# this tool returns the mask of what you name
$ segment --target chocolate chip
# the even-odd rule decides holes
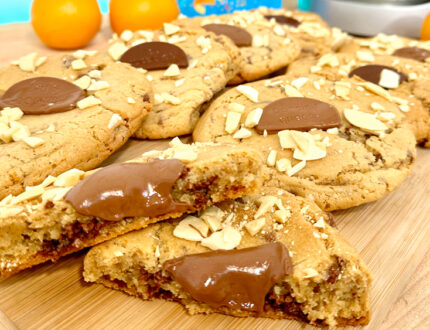
[[[72,83],[65,80],[51,77],[37,77],[23,80],[13,85],[4,93],[0,99],[0,108],[11,107],[19,107],[26,115],[46,114],[62,112],[76,108],[76,103],[85,97],[85,92],[80,88]]]
[[[276,133],[283,130],[291,130],[308,131],[313,128],[324,129],[339,127],[341,123],[341,119],[337,109],[333,106],[324,102],[314,99],[302,97],[288,97],[277,100],[264,107],[262,116],[256,127],[256,131],[260,134],[263,134],[265,130],[270,134]]]
[[[298,27],[301,23],[301,22],[291,17],[282,15],[265,15],[264,17],[269,20],[274,19],[277,23],[294,27]]]
[[[147,93],[145,93],[142,97],[144,102],[150,102],[150,95]]]
[[[188,61],[187,56],[181,48],[175,45],[165,42],[155,41],[153,42],[148,42],[137,45],[129,49],[121,56],[120,61],[126,63],[128,63],[137,68],[142,68],[148,70],[158,70],[167,69],[172,64],[177,64],[180,68],[184,68],[188,67]]]
[[[406,81],[408,81],[408,77],[403,73],[394,68],[389,66],[372,64],[373,65],[367,65],[359,67],[353,70],[349,74],[349,78],[355,75],[369,82],[379,85],[381,73],[384,69],[393,71],[400,75],[400,79],[399,83]]]
[[[252,45],[252,37],[249,32],[242,28],[231,25],[225,24],[207,24],[202,27],[206,30],[212,32],[218,35],[224,35],[230,38],[234,42],[236,46],[241,47],[248,47]]]
[[[391,55],[407,58],[417,60],[415,61],[425,62],[428,57],[430,57],[430,51],[422,48],[414,47],[406,47],[398,49]]]

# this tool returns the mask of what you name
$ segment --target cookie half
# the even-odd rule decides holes
[[[332,82],[315,75],[300,78],[292,78],[288,76],[280,76],[270,80],[261,81],[239,86],[226,92],[213,101],[198,123],[193,133],[194,141],[226,142],[251,146],[260,150],[266,160],[265,169],[265,185],[275,186],[313,200],[324,210],[344,209],[377,200],[398,186],[409,174],[416,152],[414,135],[408,127],[403,127],[403,114],[396,105],[376,92],[386,93],[384,89],[369,91],[367,85],[355,80]],[[384,115],[379,116],[373,108],[377,104],[385,109]]]
[[[226,35],[233,40],[240,50],[241,54],[245,60],[240,67],[240,72],[228,83],[234,85],[246,81],[253,81],[264,77],[285,67],[299,56],[300,52],[300,47],[298,42],[288,33],[288,29],[272,20],[268,20],[259,12],[239,11],[232,14],[225,15],[190,18],[185,18],[175,21],[175,24],[187,27],[199,27],[211,31],[220,35]]]
[[[205,30],[181,28],[172,24],[165,24],[165,29],[157,31],[140,31],[133,33],[126,31],[118,38],[112,40],[105,58],[101,60],[106,62],[119,61],[130,64],[146,74],[147,79],[152,82],[154,90],[154,107],[134,136],[142,139],[158,139],[178,136],[191,133],[202,111],[202,106],[207,102],[218,92],[223,89],[229,80],[236,75],[243,60],[236,46],[227,37],[219,36]]]
[[[181,302],[190,314],[214,312],[241,317],[254,316],[282,319],[295,319],[317,325],[363,325],[369,322],[369,296],[371,277],[367,268],[353,247],[330,224],[330,216],[322,211],[312,202],[275,188],[265,189],[261,195],[251,195],[232,201],[224,201],[197,214],[178,220],[165,221],[142,230],[122,236],[91,249],[84,260],[84,277],[86,281],[101,283],[107,286],[147,300],[158,298]]]
[[[72,55],[61,55],[49,57],[38,57],[36,53],[32,58],[25,57],[12,66],[0,69],[0,110],[0,139],[0,170],[2,174],[0,180],[0,198],[23,192],[25,187],[39,184],[49,175],[58,175],[72,168],[83,170],[93,169],[127,141],[130,136],[137,130],[143,119],[152,109],[152,88],[144,75],[128,65],[119,63],[112,63],[108,65],[90,64],[90,55],[76,57]]]
[[[292,64],[288,70],[288,75],[300,77],[313,73],[331,81],[335,81],[347,77],[373,85],[377,89],[385,89],[387,97],[393,101],[404,114],[404,120],[413,130],[418,143],[426,147],[430,147],[430,88],[430,69],[428,65],[415,60],[402,57],[386,55],[376,55],[369,51],[359,51],[355,54],[327,54],[318,59],[303,59]],[[378,111],[382,113],[386,110],[381,107]]]
[[[150,224],[167,218],[178,217],[187,212],[194,212],[216,202],[254,192],[261,187],[261,156],[253,150],[245,147],[214,145],[185,145],[175,140],[172,148],[162,152],[149,152],[138,158],[126,163],[116,164],[89,172],[73,169],[56,177],[50,176],[39,186],[27,187],[25,192],[15,197],[10,196],[0,201],[0,276],[7,276],[22,270],[49,260],[55,261],[60,257],[107,240],[130,231],[143,228]]]

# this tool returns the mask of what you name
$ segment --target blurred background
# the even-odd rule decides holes
[[[30,20],[30,11],[32,0],[14,0],[10,1],[6,0],[0,0],[0,24],[4,24],[20,22],[25,22]],[[212,10],[217,13],[226,11],[225,7],[227,3],[231,8],[235,7],[240,8],[248,8],[262,6],[280,7],[283,5],[287,7],[293,8],[297,6],[297,0],[267,0],[263,1],[259,0],[226,0],[220,1],[220,5],[214,7]],[[197,14],[192,6],[193,0],[179,0],[178,2],[182,8],[182,12],[188,15],[195,15]],[[102,13],[108,13],[109,0],[98,0],[99,5]],[[302,0],[298,2],[303,4],[303,6],[306,7],[307,0]]]

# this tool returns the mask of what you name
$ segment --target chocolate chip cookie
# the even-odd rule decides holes
[[[49,260],[54,261],[63,256],[110,239],[130,231],[143,228],[152,223],[202,209],[217,202],[230,198],[236,198],[249,193],[255,193],[261,186],[261,157],[257,152],[249,148],[240,146],[228,146],[209,144],[185,145],[174,139],[171,148],[163,152],[157,151],[150,152],[126,163],[116,164],[88,172],[72,169],[56,177],[49,176],[40,185],[26,188],[25,192],[15,197],[10,196],[0,201],[0,276],[7,276]]]
[[[285,76],[239,86],[226,92],[214,100],[196,126],[193,135],[195,141],[227,142],[251,146],[260,150],[266,159],[265,172],[265,185],[279,187],[315,201],[324,210],[344,209],[379,199],[399,185],[409,174],[415,155],[415,139],[411,130],[403,124],[404,115],[398,105],[387,99],[386,90],[382,88],[376,89],[365,82],[350,80],[332,82],[316,75],[308,75],[298,78]]]
[[[376,55],[368,51],[359,51],[355,54],[327,54],[318,59],[304,59],[296,62],[289,67],[288,73],[297,77],[305,76],[310,73],[314,73],[332,81],[346,77],[371,84],[376,88],[386,90],[387,98],[399,105],[399,109],[404,112],[404,120],[413,130],[418,143],[430,148],[430,113],[429,109],[430,103],[430,68],[427,64],[421,63],[415,60],[397,56],[383,55]]]
[[[118,61],[129,64],[145,73],[147,78],[152,82],[154,90],[154,107],[134,136],[142,139],[158,139],[178,136],[191,133],[202,111],[203,104],[209,101],[216,93],[223,89],[228,81],[238,72],[242,58],[237,48],[227,37],[219,36],[205,30],[181,28],[172,24],[165,24],[165,29],[157,31],[140,31],[133,33],[126,31],[112,41],[102,61],[109,62]]]
[[[84,260],[84,277],[87,282],[96,282],[147,300],[158,298],[181,302],[190,314],[214,312],[241,317],[252,316],[282,319],[295,319],[317,325],[342,326],[367,324],[369,320],[369,294],[371,277],[367,268],[355,250],[330,224],[331,217],[322,211],[312,202],[275,188],[267,188],[257,195],[251,195],[232,201],[224,201],[193,215],[180,219],[152,225],[145,229],[122,236],[91,249]]]
[[[143,74],[126,64],[114,63],[101,66],[93,59],[94,53],[81,51],[71,55],[56,55],[49,58],[31,54],[22,58],[10,66],[0,69],[0,158],[1,164],[0,199],[10,194],[16,195],[24,191],[25,187],[39,184],[49,175],[58,175],[72,168],[87,170],[94,168],[126,142],[131,135],[137,130],[143,119],[152,109],[152,88]]]
[[[274,20],[268,20],[259,12],[238,11],[233,14],[191,18],[184,18],[176,21],[175,24],[188,27],[199,27],[220,35],[225,35],[232,39],[239,48],[242,55],[245,59],[241,66],[240,71],[229,83],[234,85],[246,81],[253,81],[261,78],[271,73],[283,68],[296,59],[300,53],[300,47],[298,42],[288,33],[288,29],[283,25],[279,24]]]

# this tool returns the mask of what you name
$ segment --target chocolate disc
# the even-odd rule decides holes
[[[11,107],[19,107],[26,115],[46,114],[62,112],[76,108],[76,103],[85,97],[85,92],[80,88],[72,83],[65,80],[51,77],[37,77],[20,81],[9,88],[0,98],[0,108]]]
[[[417,60],[415,61],[425,62],[428,57],[430,57],[430,51],[422,48],[414,47],[406,47],[398,49],[391,55],[407,58]]]
[[[242,28],[231,25],[225,24],[207,24],[202,27],[206,30],[212,32],[218,35],[224,35],[230,38],[234,42],[236,46],[241,47],[247,47],[252,45],[252,37],[249,32]]]
[[[254,247],[236,250],[218,251],[190,255],[168,260],[163,264],[163,268],[195,299],[215,308],[225,307],[235,309],[240,309],[260,313],[264,311],[265,298],[274,284],[293,272],[293,266],[287,248],[281,243],[277,242]]]
[[[265,15],[264,17],[269,20],[274,19],[277,23],[290,26],[297,27],[301,24],[301,22],[291,17],[282,15]]]
[[[182,162],[176,159],[167,159],[165,160],[156,160],[146,163],[132,163],[114,164],[99,170],[86,178],[73,187],[65,196],[65,200],[71,203],[74,208],[79,214],[98,217],[105,220],[118,221],[127,217],[154,217],[171,212],[186,212],[189,208],[186,204],[176,203],[171,195],[172,188],[182,173],[185,166]]]
[[[142,68],[148,70],[160,70],[167,69],[172,64],[177,64],[180,68],[184,68],[188,67],[188,61],[187,56],[181,48],[175,45],[166,42],[154,41],[140,44],[133,47],[128,50],[121,56],[120,61],[126,63],[128,63],[137,68]]]
[[[378,85],[380,80],[381,72],[385,69],[393,71],[400,75],[400,79],[399,83],[401,83],[405,81],[408,81],[408,77],[403,73],[392,67],[383,65],[366,65],[357,68],[353,70],[349,73],[349,77],[351,77],[355,75],[365,80],[375,84]]]
[[[286,97],[273,102],[266,106],[263,110],[262,116],[258,124],[255,128],[259,134],[264,134],[265,129],[270,134],[276,133],[283,130],[289,130],[308,131],[313,128],[322,129],[322,130],[330,128],[339,127],[341,123],[341,119],[337,109],[333,106],[324,102],[314,99],[302,97]]]

